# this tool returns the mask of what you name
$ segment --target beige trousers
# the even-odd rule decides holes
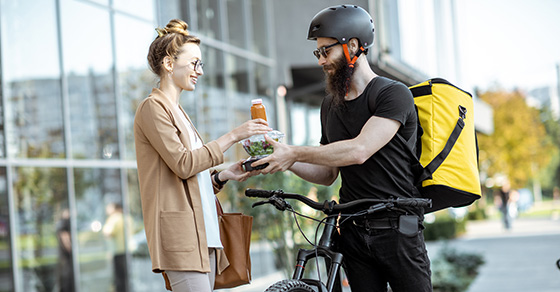
[[[211,269],[211,273],[207,273],[184,271],[165,271],[170,282],[173,292],[213,292],[216,270],[216,253],[214,248],[209,248],[209,256]]]

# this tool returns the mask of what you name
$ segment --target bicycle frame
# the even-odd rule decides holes
[[[341,253],[331,250],[332,243],[332,236],[336,230],[335,231],[336,218],[330,215],[325,223],[325,227],[323,229],[323,233],[318,245],[313,249],[300,249],[298,252],[296,264],[292,279],[297,280],[301,280],[310,285],[316,286],[321,291],[342,291],[342,288],[339,283],[339,289],[333,290],[343,261],[343,256]],[[326,283],[326,290],[323,283],[318,280],[310,279],[303,279],[303,275],[306,264],[309,260],[318,257],[325,258],[328,271],[328,275]]]
[[[246,196],[253,197],[268,198],[268,200],[254,203],[253,207],[264,204],[273,204],[279,211],[284,211],[292,208],[284,199],[296,199],[314,209],[321,211],[327,216],[325,222],[320,222],[324,225],[323,232],[319,241],[312,249],[300,249],[296,259],[296,263],[292,279],[301,281],[310,286],[314,286],[321,292],[342,292],[342,285],[341,281],[336,282],[340,275],[340,268],[343,264],[343,255],[333,250],[333,236],[337,229],[337,224],[338,214],[345,209],[355,207],[361,204],[367,204],[371,207],[363,211],[348,215],[344,215],[344,217],[349,217],[375,213],[395,207],[395,205],[419,207],[431,206],[431,200],[427,199],[411,198],[402,198],[382,200],[378,199],[363,199],[348,203],[338,204],[334,201],[321,203],[311,200],[303,195],[285,193],[281,190],[273,191],[247,189],[245,192]],[[308,261],[314,259],[324,258],[328,272],[325,284],[320,279],[309,279],[303,278],[305,267]]]

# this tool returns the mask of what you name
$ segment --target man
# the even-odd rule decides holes
[[[127,284],[128,280],[127,273],[125,239],[125,223],[122,205],[119,203],[109,203],[106,207],[107,218],[102,230],[104,235],[112,240],[111,245],[113,249],[113,267],[115,291],[120,291],[124,292],[128,291]],[[127,220],[128,228],[131,228],[131,220]]]
[[[289,170],[307,181],[330,186],[341,173],[340,203],[362,198],[420,197],[413,181],[412,154],[416,150],[405,148],[416,143],[417,117],[411,92],[401,83],[378,76],[371,69],[366,58],[367,50],[373,44],[374,26],[370,15],[361,7],[350,5],[328,7],[320,12],[312,19],[308,35],[308,40],[316,40],[318,49],[313,51],[326,75],[327,96],[323,101],[321,108],[322,137],[320,147],[302,147],[285,145],[268,139],[275,149],[273,154],[254,163],[253,167],[267,163],[270,164],[260,172],[265,174]],[[410,209],[399,211],[390,211],[371,217],[348,220],[341,226],[338,246],[345,258],[345,270],[353,291],[387,291],[387,282],[395,292],[408,291],[432,291],[430,265],[421,230],[423,209]],[[404,215],[414,215],[419,229],[411,234],[402,234],[398,227],[399,218]]]

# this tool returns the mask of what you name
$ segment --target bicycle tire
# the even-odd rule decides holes
[[[302,281],[298,280],[288,279],[290,280],[283,280],[276,283],[271,286],[264,291],[266,292],[315,292],[315,291],[311,286],[307,284]]]

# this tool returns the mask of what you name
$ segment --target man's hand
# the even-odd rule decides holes
[[[296,161],[296,154],[293,147],[276,141],[271,138],[267,135],[265,135],[265,138],[268,143],[272,145],[274,150],[273,154],[252,163],[252,167],[256,167],[263,164],[268,163],[269,165],[263,169],[258,172],[264,174],[271,174],[275,173],[279,171],[285,171],[289,169]]]

